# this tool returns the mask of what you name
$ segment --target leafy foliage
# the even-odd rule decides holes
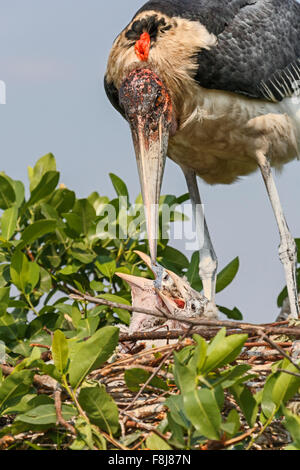
[[[112,200],[95,192],[84,199],[77,199],[75,193],[60,183],[54,155],[48,154],[40,159],[33,168],[28,168],[29,182],[28,198],[22,181],[15,181],[4,173],[0,173],[0,207],[2,211],[0,245],[0,341],[5,345],[5,357],[0,360],[9,371],[0,367],[0,419],[7,423],[0,430],[0,438],[25,432],[40,432],[58,448],[85,449],[104,449],[120,438],[119,413],[118,407],[103,385],[99,385],[91,373],[112,359],[119,340],[119,324],[129,325],[130,317],[128,311],[102,305],[94,306],[82,301],[70,300],[70,292],[77,291],[127,305],[131,303],[130,289],[115,273],[120,272],[145,277],[153,275],[141,263],[134,250],[148,251],[146,236],[136,237],[137,226],[132,223],[139,212],[138,229],[145,233],[145,220],[139,195],[134,203],[129,203],[127,185],[116,175],[110,175],[117,197]],[[151,380],[146,391],[151,392],[151,388],[160,389],[166,396],[169,417],[162,425],[162,432],[168,431],[172,435],[169,443],[154,433],[148,436],[145,445],[150,449],[181,449],[198,448],[210,440],[218,440],[241,435],[240,413],[233,409],[224,418],[224,398],[227,391],[234,397],[246,422],[252,427],[259,418],[268,424],[279,412],[284,413],[286,425],[294,439],[292,447],[299,447],[298,419],[283,407],[300,385],[297,378],[274,370],[260,395],[253,395],[246,384],[252,376],[247,365],[235,363],[246,340],[246,335],[226,336],[223,330],[209,343],[199,336],[194,336],[195,346],[189,346],[174,354],[174,368],[169,371],[173,379],[165,381],[156,376]],[[158,262],[182,276],[185,275],[195,289],[202,291],[202,285],[198,273],[199,255],[194,253],[190,262],[183,254],[168,245],[170,224],[165,222],[161,215],[158,245]],[[133,368],[126,371],[125,378],[129,390],[136,392],[150,379],[150,373],[144,369]],[[57,398],[54,394],[42,393],[38,387],[39,376],[47,376],[56,390],[65,393],[59,424]],[[236,258],[218,276],[217,288],[220,292],[231,283],[237,274],[239,262]],[[188,200],[186,195],[179,197],[168,195],[161,198],[161,204],[169,204],[172,223],[182,217],[176,206]],[[221,311],[230,318],[241,319],[239,310],[220,307]],[[293,366],[285,360],[276,367],[294,372]],[[42,448],[27,441],[22,448]],[[178,386],[180,394],[174,395],[169,391]],[[127,445],[136,440],[134,436],[127,439]],[[128,236],[124,226],[130,227]]]
[[[227,337],[223,328],[209,344],[198,335],[194,336],[196,346],[186,348],[175,354],[174,369],[174,377],[176,384],[180,390],[180,394],[169,397],[166,401],[169,411],[165,430],[169,430],[172,434],[169,444],[175,448],[184,449],[205,448],[208,440],[224,443],[233,437],[238,438],[243,435],[242,428],[242,422],[253,428],[257,422],[263,423],[262,432],[276,419],[285,415],[286,419],[286,425],[294,439],[294,443],[287,448],[297,448],[299,439],[299,418],[284,407],[286,403],[296,394],[300,386],[300,378],[278,370],[282,370],[295,373],[297,369],[286,359],[274,364],[274,371],[268,378],[261,392],[253,394],[248,385],[249,381],[255,379],[255,375],[250,373],[251,365],[239,363],[232,364],[238,357],[248,336],[240,334]],[[254,437],[251,441],[241,438],[243,444],[231,445],[232,449],[250,449],[254,442]],[[232,395],[240,410],[240,414],[234,408],[227,412],[228,406],[225,402]]]

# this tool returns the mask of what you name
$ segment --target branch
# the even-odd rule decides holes
[[[73,288],[68,289],[73,292],[70,296],[71,299],[79,301],[86,301],[98,305],[105,305],[113,309],[122,309],[131,312],[141,313],[168,320],[173,320],[196,326],[203,326],[219,328],[225,327],[226,328],[230,328],[239,329],[247,333],[255,332],[259,334],[263,333],[268,334],[289,335],[295,337],[300,337],[300,327],[278,327],[271,324],[256,325],[252,324],[232,321],[223,321],[191,318],[191,317],[184,316],[184,309],[182,315],[176,315],[176,317],[168,313],[165,313],[143,308],[134,307],[119,303],[109,301],[104,299],[93,297],[87,294],[83,294]]]
[[[275,349],[280,352],[282,356],[289,360],[300,373],[300,368],[299,364],[295,361],[294,361],[292,357],[290,356],[277,344],[264,334],[262,332],[261,336],[265,341]]]
[[[132,334],[121,333],[119,337],[120,342],[131,342],[153,340],[175,340],[181,337],[187,333],[183,330],[169,330],[163,331],[146,331],[136,332]],[[207,339],[214,337],[219,330],[218,328],[209,329],[204,327],[195,329],[187,334],[186,337],[190,337],[194,335],[194,334],[198,334]],[[236,333],[236,329],[232,332],[228,332],[228,334],[232,334]]]
[[[35,374],[33,380],[35,384],[35,385],[54,391],[56,388],[58,382],[54,379],[51,377],[47,375],[41,375]],[[1,364],[0,363],[0,367],[4,375],[7,376],[14,372],[14,368],[9,366],[8,366]]]
[[[61,397],[62,391],[58,388],[57,388],[54,393],[55,405],[57,419],[57,423],[61,425],[73,435],[77,435],[75,428],[64,419],[62,413],[62,404]]]

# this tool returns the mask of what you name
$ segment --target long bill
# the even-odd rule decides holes
[[[159,202],[168,146],[169,132],[168,126],[165,125],[165,119],[162,115],[157,124],[156,132],[151,131],[145,126],[145,122],[142,118],[138,118],[138,124],[136,128],[133,132],[133,137],[138,168],[145,213],[148,237],[151,261],[153,265],[156,263],[157,251],[157,244],[159,225]]]

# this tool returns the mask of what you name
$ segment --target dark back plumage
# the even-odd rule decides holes
[[[194,78],[204,88],[230,91],[246,95],[255,98],[262,98],[278,102],[287,96],[291,96],[300,85],[300,5],[294,0],[150,0],[137,13],[153,10],[172,17],[176,16],[193,21],[198,21],[206,27],[209,32],[215,34],[218,40],[217,46],[208,50],[199,51],[196,56],[198,67]]]

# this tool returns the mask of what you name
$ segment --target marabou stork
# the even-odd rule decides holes
[[[215,300],[217,261],[203,212],[196,179],[197,175],[209,184],[230,184],[260,168],[276,219],[280,236],[279,256],[284,266],[292,317],[299,318],[296,276],[296,246],[285,219],[272,173],[272,167],[279,168],[300,156],[300,4],[295,0],[150,0],[142,7],[114,42],[109,58],[105,81],[106,92],[112,104],[130,124],[136,156],[146,214],[151,261],[156,262],[156,239],[158,220],[157,211],[166,156],[180,165],[186,178],[194,211],[199,237],[204,233],[204,241],[200,249],[200,276],[203,282],[205,297],[213,304]]]

